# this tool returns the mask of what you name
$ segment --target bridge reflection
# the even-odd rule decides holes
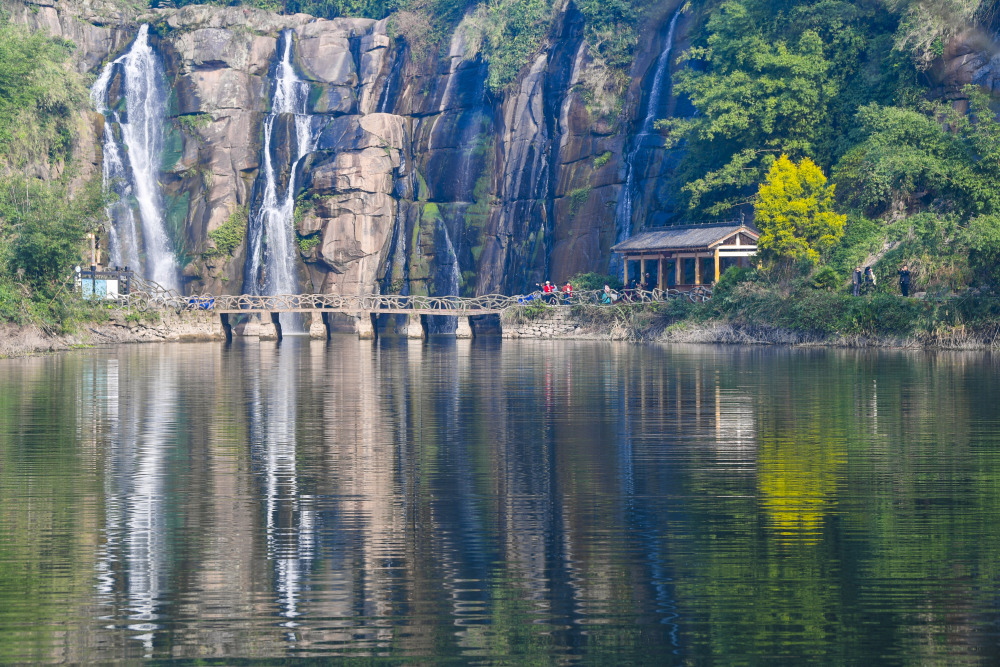
[[[680,492],[689,483],[664,461],[689,454],[692,436],[717,448],[708,458],[727,471],[753,478],[755,428],[746,395],[709,359],[654,363],[636,347],[613,345],[418,343],[341,339],[335,345],[303,339],[228,347],[194,345],[118,348],[110,358],[91,359],[89,383],[102,389],[82,404],[80,431],[93,432],[101,455],[103,497],[94,595],[102,609],[95,656],[201,658],[232,656],[250,644],[263,656],[388,651],[403,655],[432,655],[443,643],[467,656],[488,653],[498,640],[572,646],[606,623],[611,633],[623,608],[649,613],[661,645],[677,645],[676,555],[664,538],[678,518],[649,498]]]

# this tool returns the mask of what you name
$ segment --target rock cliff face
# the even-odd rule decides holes
[[[295,73],[310,86],[308,109],[317,137],[315,149],[297,163],[295,216],[296,259],[302,290],[347,293],[475,294],[523,291],[546,279],[563,280],[580,271],[607,270],[616,233],[615,218],[625,172],[624,155],[666,34],[665,28],[678,2],[665,0],[661,19],[642,40],[620,121],[592,110],[584,85],[592,67],[581,14],[571,2],[565,4],[543,49],[523,69],[517,82],[505,94],[495,95],[486,88],[487,67],[479,55],[469,54],[460,30],[441,51],[414,60],[404,40],[390,38],[388,22],[359,19],[323,20],[304,15],[282,16],[252,9],[193,6],[137,14],[91,0],[33,0],[9,6],[14,20],[76,42],[78,68],[93,73],[128,46],[141,23],[151,24],[150,40],[163,61],[170,89],[161,178],[167,221],[181,263],[187,292],[239,293],[244,290],[247,238],[218,250],[215,231],[246,219],[261,199],[257,177],[262,165],[262,125],[272,106],[274,69],[282,31],[292,31]],[[294,118],[277,119],[270,148],[274,164],[296,164]],[[649,217],[664,160],[643,167],[643,183],[634,219]],[[80,147],[89,144],[90,170],[98,170],[103,119],[95,113]],[[287,165],[279,177],[286,184],[292,178]]]

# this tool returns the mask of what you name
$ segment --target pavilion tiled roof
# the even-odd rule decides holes
[[[751,227],[737,223],[711,224],[676,226],[640,233],[612,247],[613,252],[628,252],[657,251],[666,249],[707,248],[712,246],[739,231],[743,231],[755,237],[759,236],[759,232]]]

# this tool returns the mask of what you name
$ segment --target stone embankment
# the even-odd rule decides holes
[[[79,323],[73,333],[61,333],[36,325],[26,325],[0,324],[0,358],[25,356],[34,354],[110,344],[176,341],[200,341],[225,340],[225,335],[217,314],[204,312],[166,312],[156,317],[143,320],[129,319],[122,311],[114,311],[108,321],[97,323]]]
[[[535,313],[529,316],[514,311],[502,317],[502,337],[506,339],[551,339],[555,338],[570,339],[612,339],[612,328],[606,325],[595,325],[574,316],[571,306],[552,306],[540,313]]]

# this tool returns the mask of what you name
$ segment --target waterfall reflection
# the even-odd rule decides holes
[[[298,626],[294,619],[299,616],[303,583],[312,562],[315,548],[315,520],[311,497],[301,493],[297,460],[297,350],[266,346],[258,346],[259,356],[250,373],[248,412],[250,444],[254,470],[260,478],[265,515],[266,556],[273,563],[276,600],[280,615],[290,620],[284,624],[288,629]]]
[[[281,343],[239,344],[210,355],[223,361],[216,374],[204,356],[183,361],[155,350],[98,366],[107,388],[106,539],[98,567],[98,597],[113,609],[105,616],[143,640],[144,655],[155,655],[166,602],[203,625],[197,635],[232,651],[251,639],[268,655],[387,650],[423,655],[443,643],[466,655],[485,655],[517,628],[521,640],[571,646],[600,627],[614,628],[624,609],[643,609],[671,645],[681,623],[674,588],[677,546],[666,540],[672,525],[689,519],[658,499],[691,495],[744,497],[756,474],[756,419],[752,396],[721,369],[731,360],[677,353],[668,365],[642,349],[613,345],[576,346],[457,341],[313,341],[291,338]],[[673,461],[702,461],[682,475]],[[218,623],[235,619],[244,622],[220,633]]]
[[[154,632],[159,628],[160,608],[169,575],[169,562],[167,526],[169,509],[165,488],[166,478],[169,473],[166,450],[170,448],[178,410],[178,368],[170,359],[160,356],[149,361],[156,364],[142,375],[131,376],[127,364],[122,374],[117,359],[95,361],[93,369],[105,377],[105,394],[94,393],[93,399],[108,416],[107,443],[105,459],[105,540],[98,559],[98,601],[112,608],[106,618],[122,619],[134,639],[141,642],[147,656],[152,655]]]
[[[893,663],[939,663],[945,657],[990,658],[995,627],[988,575],[997,551],[995,483],[1000,465],[995,409],[997,366],[988,357],[766,349],[658,348],[601,343],[381,340],[338,340],[134,346],[6,362],[0,381],[0,544],[6,573],[0,588],[0,663],[266,659],[363,657],[403,662],[638,663],[700,662],[718,655],[774,656],[808,647],[819,655],[887,655]],[[855,622],[858,617],[882,618],[872,628]]]

